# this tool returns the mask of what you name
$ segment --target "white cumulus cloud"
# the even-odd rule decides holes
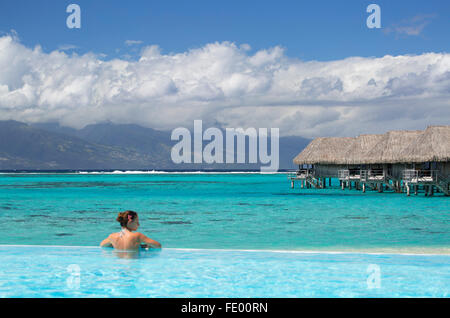
[[[68,54],[61,50],[46,53],[39,47],[31,48],[24,46],[16,37],[2,36],[0,42],[0,119],[12,119],[29,122],[43,122],[56,121],[63,125],[79,127],[98,122],[134,123],[158,129],[170,129],[180,126],[191,126],[194,119],[202,119],[208,123],[232,127],[279,127],[281,135],[301,135],[311,137],[321,135],[354,135],[359,133],[382,132],[387,129],[418,129],[430,124],[448,124],[450,120],[450,53],[429,53],[412,56],[386,56],[378,58],[352,57],[340,60],[323,62],[313,61],[306,62],[288,57],[280,46],[251,53],[247,43],[240,46],[228,42],[211,43],[199,48],[176,54],[162,54],[159,46],[145,46],[138,60],[102,60],[99,55],[91,53],[82,55]]]

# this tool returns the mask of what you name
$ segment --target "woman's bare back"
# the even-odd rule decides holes
[[[140,238],[140,233],[133,233],[124,229],[123,228],[120,232],[111,234],[110,237],[110,241],[114,248],[120,250],[138,250],[141,242],[139,236]]]
[[[102,247],[113,247],[119,250],[138,250],[141,244],[148,248],[161,248],[161,244],[158,242],[149,238],[143,234],[138,232],[135,232],[139,226],[139,218],[136,212],[132,211],[126,211],[119,214],[117,220],[121,223],[122,229],[120,232],[111,234],[99,244]]]

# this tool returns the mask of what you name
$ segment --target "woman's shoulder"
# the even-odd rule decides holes
[[[113,234],[112,232],[109,236],[109,238],[113,238],[113,239],[118,237],[119,235],[119,233],[115,232]]]
[[[143,233],[137,232],[133,232],[132,234],[134,238],[139,239],[137,240],[142,240],[146,238],[146,237]]]

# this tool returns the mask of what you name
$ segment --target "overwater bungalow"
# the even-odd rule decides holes
[[[388,189],[398,192],[405,192],[409,195],[412,190],[416,195],[421,188],[428,195],[433,195],[436,190],[449,196],[450,164],[450,126],[431,126],[423,131],[390,131],[384,134],[362,135],[355,137],[322,137],[314,139],[303,151],[294,158],[294,163],[300,167],[294,174],[289,175],[293,188],[296,181],[300,182],[302,187],[327,188],[327,180],[330,187],[332,178],[339,178],[341,189],[352,188],[365,192],[367,188],[381,192]]]

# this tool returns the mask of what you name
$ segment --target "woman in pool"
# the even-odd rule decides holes
[[[120,232],[110,234],[106,239],[101,242],[100,247],[113,247],[120,250],[138,250],[140,245],[144,245],[143,247],[161,248],[161,244],[158,242],[149,238],[143,234],[135,231],[139,228],[139,219],[137,213],[133,211],[126,211],[118,214],[117,220],[120,224],[122,228]]]

